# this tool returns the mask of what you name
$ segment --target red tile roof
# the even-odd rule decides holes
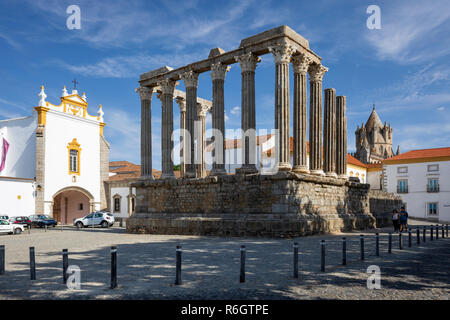
[[[447,147],[443,148],[438,148],[426,149],[414,150],[406,152],[390,158],[382,161],[388,163],[390,163],[388,162],[399,160],[406,160],[434,158],[449,157],[450,157],[450,147]]]

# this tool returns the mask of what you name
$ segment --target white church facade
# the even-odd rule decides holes
[[[85,215],[93,211],[107,208],[105,182],[109,176],[109,144],[103,136],[104,121],[102,107],[98,108],[97,115],[90,115],[87,109],[88,105],[86,95],[80,96],[75,89],[69,94],[64,86],[59,105],[46,101],[47,96],[42,86],[39,96],[40,100],[38,106],[34,107],[31,116],[16,119],[0,120],[0,204],[1,202],[0,215],[17,216],[28,216],[34,214],[45,214],[54,217],[59,223],[70,224],[74,219]]]

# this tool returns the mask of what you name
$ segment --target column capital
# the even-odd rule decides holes
[[[181,74],[181,79],[185,82],[185,86],[186,88],[191,87],[197,87],[198,85],[198,78],[199,74],[193,71],[192,69]]]
[[[308,56],[306,54],[302,53],[297,55],[292,56],[292,60],[293,68],[294,73],[299,73],[305,75],[308,71],[309,67],[311,64],[313,60]]]
[[[170,79],[165,79],[161,81],[157,84],[160,86],[162,93],[163,94],[168,94],[173,95],[174,93],[175,88],[178,84],[178,82]]]
[[[141,100],[151,100],[153,92],[154,92],[154,88],[152,87],[140,87],[135,89],[135,92],[139,94]]]
[[[296,52],[296,48],[290,44],[284,43],[277,46],[275,46],[269,47],[269,51],[273,54],[275,64],[286,63],[290,63],[292,55]]]
[[[197,103],[197,108],[198,116],[201,117],[206,117],[206,114],[209,110],[210,109],[209,106],[205,105],[206,104]]]
[[[177,97],[175,100],[178,105],[179,105],[180,111],[181,112],[186,112],[186,99],[183,97]]]
[[[240,63],[242,72],[246,72],[251,71],[249,72],[254,72],[256,68],[256,64],[262,60],[258,57],[252,54],[254,53],[250,52],[249,52],[242,55],[234,57],[235,61]]]
[[[216,80],[224,80],[227,72],[230,70],[230,66],[224,65],[223,66],[222,62],[219,62],[211,64],[211,76],[213,81]]]
[[[324,74],[329,70],[329,69],[324,66],[321,64],[313,64],[309,67],[308,71],[310,75],[310,81],[313,82],[322,82]]]

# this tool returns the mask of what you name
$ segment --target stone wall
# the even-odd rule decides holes
[[[371,189],[369,192],[369,201],[370,211],[374,216],[376,218],[378,227],[392,225],[392,213],[393,209],[397,209],[399,212],[403,202],[401,197],[395,195],[381,190],[375,190]]]
[[[318,233],[336,232],[357,229],[372,228],[376,226],[376,219],[370,212],[370,194],[369,185],[332,178],[286,172],[281,172],[276,175],[234,175],[193,179],[142,181],[133,184],[137,189],[137,200],[136,213],[131,216],[127,224],[127,232],[136,233],[179,234],[238,236],[292,237]],[[378,194],[378,199],[383,199],[382,194]]]

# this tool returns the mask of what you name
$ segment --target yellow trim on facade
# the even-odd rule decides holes
[[[76,138],[74,138],[68,145],[67,147],[68,151],[68,159],[69,171],[69,175],[80,175],[80,170],[81,154],[81,150],[82,150],[79,143],[78,143]],[[78,157],[77,162],[77,172],[75,172],[71,171],[70,151],[71,151],[76,149]]]
[[[46,107],[38,106],[39,107],[35,107],[35,109],[38,113],[38,125],[46,126],[46,114],[50,109]]]
[[[415,163],[430,162],[449,161],[450,161],[450,156],[441,156],[439,157],[417,158],[411,159],[406,159],[388,160],[384,160],[383,163],[387,165],[396,164],[406,164]]]
[[[367,168],[367,171],[370,172],[378,171],[382,171],[382,167],[373,167],[371,168]]]
[[[363,171],[367,170],[367,168],[360,166],[347,163],[347,167],[353,168],[359,170],[363,170]]]
[[[106,123],[101,123],[99,124],[100,128],[100,135],[103,136],[104,136],[103,132],[104,126],[105,128]]]

